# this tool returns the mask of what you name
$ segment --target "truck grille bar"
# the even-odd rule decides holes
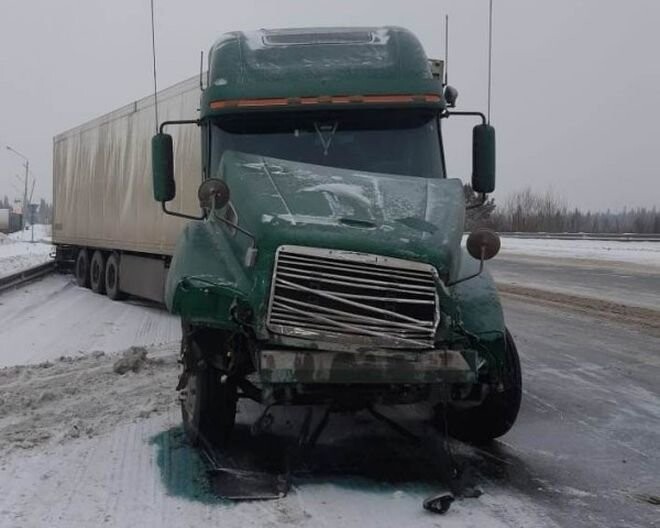
[[[438,301],[436,285],[437,275],[435,268],[427,264],[371,254],[297,246],[281,246],[277,252],[267,322],[268,329],[277,334],[323,341],[337,341],[390,348],[431,348],[439,319]]]

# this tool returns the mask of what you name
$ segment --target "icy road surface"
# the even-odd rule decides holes
[[[149,357],[140,370],[119,376],[111,368],[117,357],[100,354],[24,367],[8,367],[0,373],[0,526],[24,527],[151,526],[320,526],[399,527],[602,526],[651,527],[659,525],[658,507],[651,503],[659,493],[657,439],[660,434],[659,339],[599,320],[511,301],[506,306],[509,324],[520,347],[524,370],[525,396],[520,419],[513,431],[486,451],[454,443],[452,449],[458,462],[471,470],[484,496],[455,503],[443,518],[423,511],[420,503],[429,494],[445,490],[431,452],[413,448],[406,440],[364,414],[334,417],[303,472],[294,475],[292,492],[281,500],[233,505],[216,500],[208,491],[203,464],[182,436],[173,388],[177,377],[176,344],[151,347]],[[279,439],[268,434],[250,441],[246,424],[256,417],[254,406],[242,405],[237,430],[239,446],[251,442],[263,457],[282,458]],[[277,411],[275,429],[280,435],[292,434],[301,418],[300,411]],[[420,429],[414,409],[401,408],[396,413],[403,424]]]
[[[0,527],[169,526],[336,526],[385,527],[616,526],[636,528],[660,526],[660,457],[656,456],[660,427],[660,338],[610,318],[594,317],[540,303],[505,297],[506,318],[519,347],[523,364],[524,400],[518,423],[511,432],[485,451],[453,442],[453,455],[474,477],[484,496],[454,503],[444,517],[422,511],[421,502],[427,495],[445,490],[434,451],[413,448],[406,440],[366,414],[333,417],[316,451],[294,477],[292,491],[282,500],[233,505],[216,500],[209,492],[203,464],[182,436],[175,392],[179,328],[176,320],[152,305],[133,302],[118,303],[74,286],[70,277],[54,275],[0,296],[0,362],[8,367],[0,371]],[[247,427],[256,417],[255,405],[243,404],[238,415],[237,447],[252,444],[260,455],[276,461],[282,459],[282,439],[291,438],[302,419],[301,411],[280,409],[275,414],[274,436],[267,434],[250,440]],[[112,368],[122,350],[142,343],[150,353],[135,372],[118,375]],[[418,410],[403,406],[395,411],[398,421],[423,432]]]
[[[486,264],[499,284],[537,289],[554,292],[559,292],[650,309],[660,310],[660,265],[621,263],[603,260],[598,261],[579,259],[556,258],[512,255],[505,252]],[[656,244],[660,251],[660,243]]]

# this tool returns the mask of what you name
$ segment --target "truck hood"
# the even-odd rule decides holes
[[[425,178],[363,172],[301,163],[231,151],[226,151],[221,162],[219,171],[231,190],[231,204],[239,225],[255,235],[259,254],[285,244],[310,246],[377,254],[425,262],[434,265],[444,280],[454,279],[460,265],[460,244],[464,223],[464,197],[461,181],[456,179]]]

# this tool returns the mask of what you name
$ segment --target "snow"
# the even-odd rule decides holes
[[[274,501],[233,504],[219,500],[210,494],[205,469],[199,454],[188,445],[182,432],[175,388],[179,373],[178,356],[180,330],[176,319],[152,304],[113,301],[76,286],[70,276],[54,275],[0,295],[0,374],[0,526],[59,528],[97,526],[123,527],[144,526],[222,526],[227,527],[288,526],[401,527],[442,526],[446,528],[524,526],[553,526],[540,506],[522,492],[485,478],[481,484],[483,497],[455,502],[444,517],[423,511],[421,503],[429,494],[443,491],[441,483],[408,481],[397,482],[342,473],[294,475],[293,487],[285,498]],[[389,449],[407,451],[413,459],[418,456],[401,444],[398,436],[373,420],[358,422],[351,416],[337,418],[344,437],[341,450],[348,458],[355,458],[354,450],[374,451],[371,438],[377,438],[379,471],[390,471]],[[255,417],[243,402],[237,419],[245,430]],[[320,448],[336,449],[332,434],[321,439]]]
[[[298,192],[322,192],[327,193],[327,197],[332,208],[337,200],[329,200],[333,195],[343,197],[359,203],[368,210],[371,206],[371,200],[364,195],[364,188],[358,185],[341,183],[325,183],[303,188]]]
[[[103,435],[68,440],[62,444],[2,456],[2,476],[0,483],[0,512],[8,527],[48,526],[53,528],[77,526],[106,526],[119,527],[152,526],[174,527],[189,526],[256,527],[298,526],[302,527],[335,526],[368,528],[386,526],[407,527],[442,526],[447,528],[525,526],[549,526],[518,496],[498,490],[477,500],[456,501],[447,515],[442,517],[422,511],[421,504],[425,491],[412,486],[369,485],[354,479],[333,478],[325,482],[297,481],[286,498],[275,501],[231,504],[211,497],[204,485],[205,478],[203,467],[196,453],[187,446],[178,425],[179,415],[172,409],[151,418],[125,422]]]
[[[578,240],[541,239],[526,239],[510,237],[502,237],[501,255],[505,256],[512,255],[518,255],[536,257],[563,258],[643,265],[647,266],[660,267],[660,242],[641,242]]]
[[[34,225],[34,243],[31,242],[32,238],[32,234],[31,230],[19,231],[8,235],[0,234],[0,277],[10,275],[46,262],[50,260],[50,254],[54,249],[50,242],[50,225]]]
[[[176,343],[180,340],[180,324],[177,318],[169,314],[162,308],[151,303],[136,301],[117,302],[76,285],[71,276],[54,274],[11,291],[3,292],[0,299],[0,366],[41,362],[56,359],[64,355],[79,357],[98,351],[109,353],[124,350],[132,346],[145,346]]]
[[[549,526],[520,493],[486,482],[483,497],[455,502],[447,515],[440,517],[422,510],[423,498],[440,490],[432,483],[399,482],[391,483],[348,474],[322,476],[294,475],[292,488],[285,498],[274,501],[234,504],[219,500],[210,493],[203,463],[198,453],[187,444],[181,428],[174,387],[177,378],[176,349],[172,347],[150,347],[143,368],[121,375],[113,371],[117,357],[100,354],[24,367],[11,367],[0,371],[1,416],[0,427],[0,514],[3,526],[40,526],[59,527],[104,525],[118,527],[149,526],[301,526],[418,527],[438,524],[447,527]],[[238,421],[247,414],[243,408]]]

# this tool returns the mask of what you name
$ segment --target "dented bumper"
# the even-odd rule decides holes
[[[278,349],[259,351],[259,369],[261,382],[271,384],[332,384],[432,384],[475,383],[476,377],[477,352],[473,351],[444,350],[414,351],[383,351],[363,353],[324,351],[320,350],[307,351]]]

